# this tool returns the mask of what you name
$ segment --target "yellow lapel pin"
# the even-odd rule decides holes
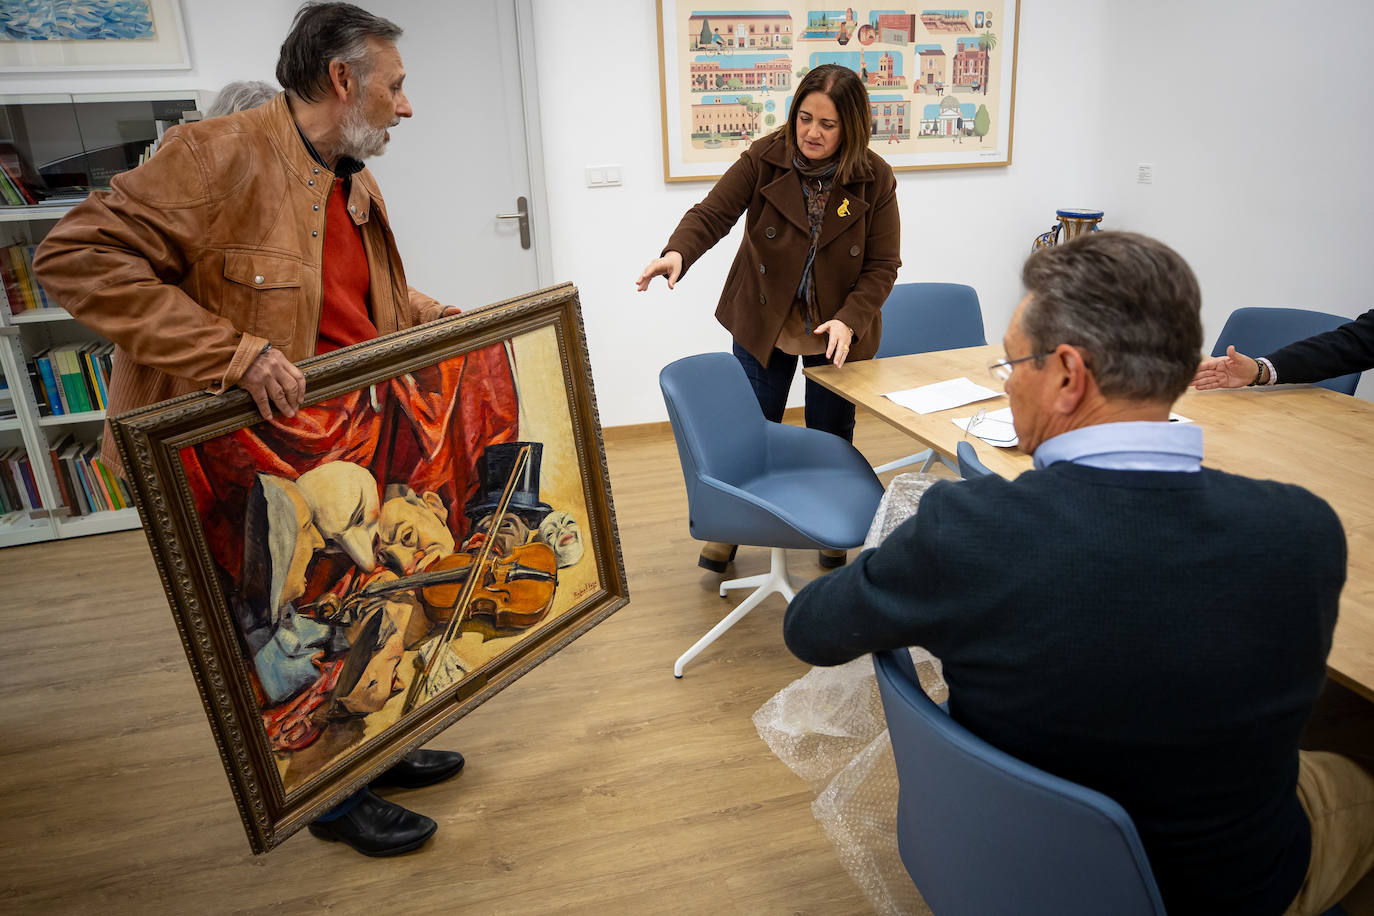
[[[838,216],[843,218],[850,216],[849,199],[845,197],[836,212]]]

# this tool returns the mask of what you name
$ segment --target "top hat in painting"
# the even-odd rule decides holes
[[[464,514],[474,521],[495,511],[513,471],[522,447],[529,447],[528,459],[515,481],[508,506],[508,511],[517,515],[531,528],[535,528],[553,508],[539,499],[539,492],[542,442],[508,442],[488,446],[484,451],[478,464],[480,484],[478,493],[465,505]]]

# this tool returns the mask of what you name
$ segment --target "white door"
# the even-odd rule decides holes
[[[548,284],[551,272],[538,119],[531,0],[372,0],[365,8],[395,22],[405,30],[398,44],[406,72],[404,87],[415,114],[392,130],[387,153],[368,162],[381,187],[410,285],[442,301],[466,309],[519,295]],[[522,242],[520,219],[500,216],[517,214],[519,197],[526,199],[528,248]]]

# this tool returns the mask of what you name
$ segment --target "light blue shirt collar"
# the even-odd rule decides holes
[[[1112,470],[1200,472],[1203,455],[1202,431],[1196,424],[1175,422],[1129,421],[1099,424],[1075,429],[1046,440],[1036,450],[1033,457],[1034,467],[1039,470],[1061,461]]]

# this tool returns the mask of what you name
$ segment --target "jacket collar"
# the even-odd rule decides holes
[[[257,109],[269,139],[293,179],[327,198],[333,178],[352,176],[348,197],[351,217],[355,223],[360,225],[368,221],[374,213],[385,222],[385,211],[381,204],[380,192],[370,172],[362,163],[346,158],[341,161],[341,165],[350,164],[336,172],[329,170],[317,157],[308,141],[300,131],[288,104],[286,93],[282,92]]]
[[[810,228],[799,174],[793,166],[781,131],[784,127],[756,145],[770,144],[758,153],[762,160],[786,170],[762,188],[760,193],[790,222],[808,236]],[[866,158],[862,165],[863,173],[846,184],[835,184],[831,191],[817,244],[819,248],[825,246],[845,230],[852,220],[860,219],[869,207],[861,192],[861,185],[871,182],[875,176]]]

